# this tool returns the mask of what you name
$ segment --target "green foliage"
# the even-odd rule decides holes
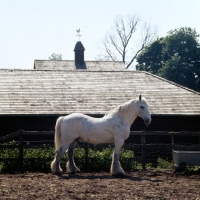
[[[78,146],[75,148],[74,157],[76,165],[83,171],[109,171],[112,160],[113,151],[114,151],[113,147],[102,148],[95,146],[92,148],[82,148]],[[27,143],[28,148],[24,148],[23,153],[24,158],[23,161],[23,170],[30,171],[45,171],[50,172],[50,164],[54,157],[54,148],[44,144],[41,148],[33,148]],[[17,171],[21,170],[19,157],[20,153],[19,148],[15,148],[20,144],[14,141],[5,144],[14,147],[12,148],[2,148],[0,156],[0,170],[9,171]],[[142,169],[141,163],[135,162],[134,151],[122,149],[121,151],[120,160],[122,166],[124,170]],[[158,168],[163,169],[172,169],[172,163],[159,157],[157,160],[157,164]],[[61,161],[61,167],[65,172],[66,168],[67,157],[65,154]],[[145,165],[146,169],[150,169],[155,168],[152,163],[146,163]]]
[[[49,169],[50,163],[53,158],[54,154],[53,150],[54,149],[46,145],[43,145],[43,147],[35,149],[33,148],[24,148],[23,151],[23,158],[24,156],[23,162],[23,166],[25,170],[45,170]],[[3,148],[2,150],[1,148],[0,161],[0,170],[17,170],[15,171],[21,170],[20,161],[20,153],[19,148]],[[17,142],[13,141],[5,145],[16,146],[20,145]]]
[[[199,166],[195,166],[190,164],[189,165],[185,162],[181,162],[177,168],[177,166],[173,166],[174,173],[175,172],[181,172],[185,174],[198,174],[200,173],[200,169]]]
[[[158,166],[158,168],[163,169],[172,169],[172,163],[159,157],[157,160]]]
[[[152,163],[146,163],[145,166],[146,169],[153,169],[154,168]]]
[[[52,55],[51,53],[51,57],[50,55],[48,59],[51,60],[62,60],[62,54],[57,54],[53,53]]]
[[[75,156],[75,163],[81,170],[86,171],[109,171],[113,152],[113,147],[103,148],[96,148],[98,147],[84,149],[84,148],[77,147],[74,154]],[[54,157],[54,148],[47,146],[49,145],[44,145],[40,148],[24,148],[23,155],[24,155],[23,164],[23,170],[36,171],[34,170],[45,171],[50,171],[50,164]],[[19,148],[5,148],[1,150],[0,159],[0,170],[14,170],[16,171],[21,170],[20,165],[19,152]],[[132,151],[122,149],[121,153],[121,157],[120,159],[122,167],[126,170],[128,170],[136,168],[137,164],[134,160],[134,155]],[[64,155],[61,161],[61,166],[65,171],[66,169],[67,155]],[[11,145],[17,145],[16,141],[8,144]]]
[[[137,167],[137,163],[138,162],[134,161],[134,152],[130,150],[126,150],[122,149],[121,154],[120,161],[123,168],[123,169],[127,170],[136,169]]]
[[[97,149],[89,149],[88,152],[88,166],[86,162],[86,170],[93,171],[101,171],[103,168],[106,171],[108,171],[110,167],[111,162],[111,158],[113,150],[112,148],[106,148],[101,150],[96,148]]]
[[[200,53],[199,34],[194,30],[190,28],[180,28],[169,32],[167,36],[163,38],[158,39],[152,43],[147,47],[138,55],[137,60],[138,64],[136,66],[136,70],[144,70],[162,77],[197,91],[200,91]]]

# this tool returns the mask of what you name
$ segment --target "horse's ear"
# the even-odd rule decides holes
[[[140,102],[142,98],[140,94],[139,97]]]

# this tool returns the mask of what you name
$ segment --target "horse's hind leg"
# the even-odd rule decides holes
[[[75,141],[71,144],[70,145],[67,152],[68,156],[68,161],[66,167],[68,173],[75,173],[80,171],[80,169],[75,165],[74,158],[74,149],[76,145],[76,141]]]
[[[117,176],[123,176],[125,175],[124,171],[121,166],[119,159],[120,155],[120,151],[122,146],[124,142],[124,140],[122,139],[116,139],[115,142],[115,150],[112,158],[112,162],[110,171],[112,175]]]
[[[63,155],[65,153],[69,146],[68,144],[62,144],[58,150],[56,152],[55,158],[51,165],[52,171],[52,173],[57,175],[61,175],[63,171],[62,170],[60,166],[60,162]]]

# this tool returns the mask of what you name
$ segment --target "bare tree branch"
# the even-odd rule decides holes
[[[107,43],[104,43],[104,46],[106,51],[108,55],[111,59],[112,61],[116,61],[116,57],[115,59],[114,55],[112,55],[112,53],[110,49],[108,48]]]
[[[133,41],[135,38],[133,37],[134,33],[138,30],[139,26],[140,18],[136,15],[128,15],[125,19],[123,16],[119,16],[115,18],[113,27],[112,29],[113,33],[108,35],[103,39],[103,43],[102,43],[104,51],[111,60],[117,60],[117,56],[113,56],[115,51],[120,56],[120,60],[122,60],[126,65],[126,69],[128,69],[134,61],[139,53],[145,48],[145,46],[152,42],[156,35],[156,31],[151,29],[150,25],[144,24],[142,34],[140,34],[142,37],[141,41],[140,39],[140,44],[138,48],[134,53],[130,51],[133,46]],[[127,55],[131,58],[129,62],[127,60]],[[135,44],[134,47],[136,46]]]
[[[114,36],[109,36],[109,39],[112,45],[113,45],[120,55],[123,55],[123,51],[120,47],[120,45],[119,47]]]
[[[130,61],[129,62],[126,67],[127,70],[133,62],[137,57],[138,55],[145,47],[146,46],[156,39],[157,33],[157,29],[155,28],[152,30],[151,26],[149,24],[145,23],[142,30],[142,37],[140,41],[140,45]]]

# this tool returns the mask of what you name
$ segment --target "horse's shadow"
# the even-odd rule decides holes
[[[100,179],[104,180],[108,179],[106,180],[119,179],[124,179],[132,181],[141,181],[145,180],[153,182],[164,182],[161,180],[154,180],[146,178],[147,177],[143,178],[139,177],[130,175],[128,174],[124,176],[113,176],[109,174],[89,174],[85,175],[84,173],[78,173],[74,174],[64,174],[60,176],[57,176],[61,179],[86,179],[91,180]]]

